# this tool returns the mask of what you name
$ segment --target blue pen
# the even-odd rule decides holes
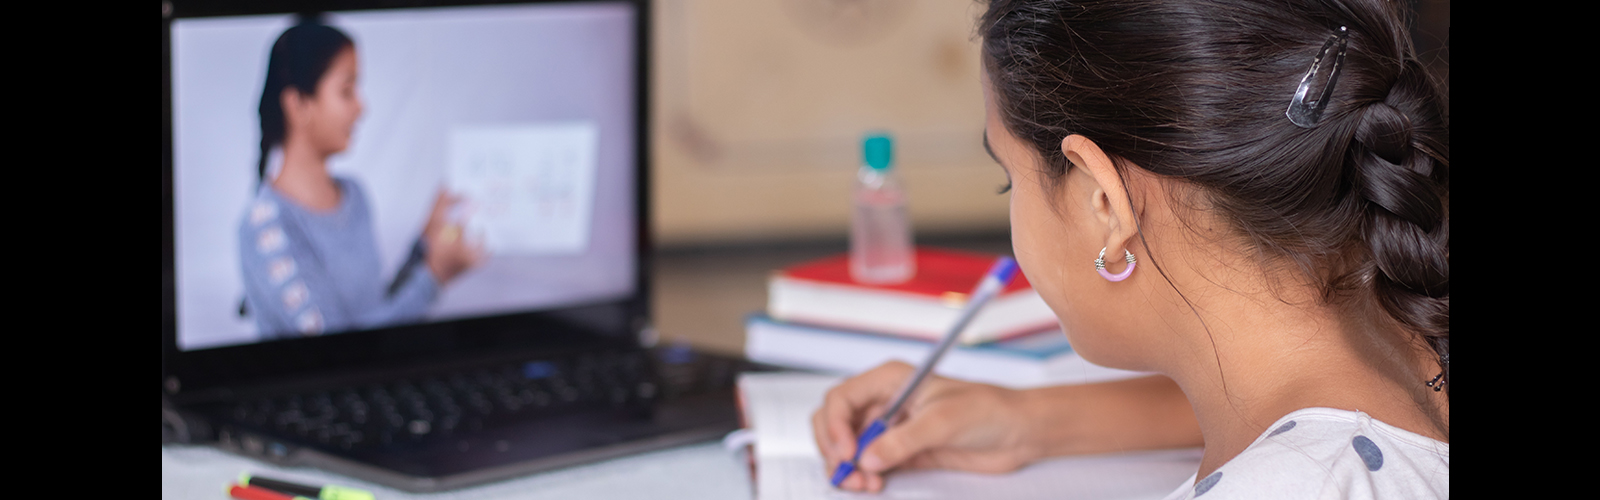
[[[858,439],[857,448],[852,459],[839,465],[830,482],[836,488],[854,471],[864,449],[887,429],[888,424],[922,381],[954,343],[979,310],[1010,283],[1019,267],[1011,257],[1000,257],[976,287],[957,320],[946,333],[938,346],[933,350],[919,367],[913,376],[897,395],[892,404],[882,416],[872,422]]]

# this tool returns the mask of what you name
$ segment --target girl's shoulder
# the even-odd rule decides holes
[[[1307,408],[1290,413],[1277,421],[1247,449],[1213,473],[1197,482],[1186,497],[1212,499],[1237,498],[1283,498],[1354,499],[1389,498],[1449,498],[1449,445],[1378,421],[1364,413],[1325,408]]]
[[[286,244],[283,227],[287,215],[284,210],[293,206],[280,196],[266,183],[262,183],[248,203],[238,226],[240,238],[245,244],[241,247],[256,247],[257,252],[262,254],[273,253]]]
[[[275,194],[269,183],[262,183],[257,188],[255,194],[248,204],[242,220],[241,228],[258,228],[278,220],[284,200]]]
[[[304,207],[275,188],[269,183],[262,183],[258,188],[246,211],[244,224],[240,228],[262,225],[273,221],[290,225],[317,225],[316,221],[330,222],[342,226],[352,221],[363,222],[370,217],[369,203],[365,191],[360,182],[349,177],[333,176],[332,179],[339,189],[340,198],[335,209],[330,212],[318,211]]]
[[[349,201],[353,201],[360,205],[365,205],[366,195],[360,182],[351,177],[339,176],[331,176],[339,187],[341,194],[341,202]]]

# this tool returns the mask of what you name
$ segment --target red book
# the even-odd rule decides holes
[[[869,285],[856,282],[850,278],[848,255],[839,255],[804,263],[780,271],[770,278],[768,314],[776,320],[933,340],[938,340],[955,321],[969,294],[999,256],[919,247],[916,251],[916,275],[908,282],[891,285]],[[1031,333],[1057,326],[1057,319],[1020,272],[1009,287],[980,311],[961,338],[961,343],[974,344]]]

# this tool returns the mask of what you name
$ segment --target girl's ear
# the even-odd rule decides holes
[[[1088,203],[1099,222],[1106,226],[1105,254],[1108,262],[1120,260],[1129,240],[1139,232],[1134,212],[1129,202],[1128,190],[1113,161],[1092,140],[1080,135],[1071,135],[1063,139],[1061,144],[1062,152],[1074,167],[1081,168],[1093,179],[1095,186],[1089,190],[1091,198]]]
[[[294,125],[298,125],[299,118],[303,116],[302,108],[306,100],[304,96],[293,86],[285,86],[280,95],[280,105],[284,118],[284,122],[286,126],[285,135],[288,135],[288,127]]]

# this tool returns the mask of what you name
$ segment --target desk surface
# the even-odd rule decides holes
[[[409,493],[315,469],[281,467],[201,446],[163,446],[162,451],[162,499],[229,500],[222,488],[244,472],[308,484],[335,484],[370,490],[380,500],[427,499],[431,500],[570,499],[594,500],[660,498],[710,500],[747,500],[754,497],[754,485],[743,455],[725,450],[720,442],[709,442],[615,459],[448,492],[425,494]],[[1055,460],[1071,463],[1072,487],[1062,491],[1012,492],[1026,498],[1083,499],[1161,499],[1197,469],[1202,450],[1185,449],[1113,455],[1059,458]],[[958,490],[964,481],[993,481],[982,475],[959,474],[943,479]],[[870,495],[842,495],[851,498],[883,498]],[[931,472],[913,471],[902,474],[926,474]],[[818,481],[823,480],[823,471],[818,470]],[[927,492],[911,492],[916,498]]]
[[[590,499],[687,498],[711,500],[747,500],[753,497],[753,487],[744,458],[724,449],[720,442],[708,442],[558,470],[444,493],[413,494],[315,469],[282,467],[227,453],[214,448],[195,446],[162,446],[162,499],[167,500],[190,499],[223,500],[231,498],[222,490],[243,472],[309,484],[336,484],[370,490],[380,500],[427,499],[462,499],[485,500],[508,499]]]

